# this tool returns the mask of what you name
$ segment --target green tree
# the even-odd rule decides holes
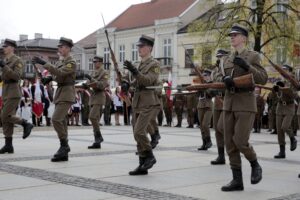
[[[290,47],[300,41],[297,28],[297,20],[299,23],[300,15],[299,9],[300,5],[300,0],[243,0],[231,1],[227,0],[222,3],[217,5],[210,10],[189,26],[189,32],[193,34],[200,34],[206,37],[213,37],[217,48],[218,47],[228,46],[227,34],[234,23],[244,24],[249,29],[250,35],[250,41],[252,41],[253,49],[258,52],[262,50],[262,48],[270,48],[275,44],[279,44],[293,51]]]

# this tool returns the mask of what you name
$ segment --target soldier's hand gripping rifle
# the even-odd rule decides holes
[[[111,47],[110,41],[109,39],[108,32],[106,28],[105,22],[102,14],[102,18],[104,26],[105,33],[107,40],[111,56],[111,59],[113,63],[115,72],[116,72],[117,78],[117,80],[120,84],[122,80],[122,75],[118,68],[118,66],[116,58],[114,53]]]
[[[183,47],[185,51],[185,53],[190,61],[192,67],[196,73],[199,78],[201,83],[206,83],[206,82],[200,70],[195,66],[191,57],[189,53],[182,44]]]
[[[272,66],[273,68],[279,72],[281,76],[282,76],[290,82],[295,88],[299,89],[300,85],[298,81],[289,73],[284,70],[279,66],[271,61],[265,54],[266,53],[261,52],[268,61]]]
[[[251,74],[246,74],[248,75],[241,76],[233,79],[235,87],[238,88],[254,88],[255,84],[254,82],[253,75]],[[226,88],[225,84],[222,82],[216,82],[212,83],[207,83],[199,84],[188,86],[185,88],[188,90],[199,90],[216,89],[221,90]]]

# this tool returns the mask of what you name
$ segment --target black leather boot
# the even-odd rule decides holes
[[[66,139],[61,139],[60,142],[60,147],[51,160],[53,162],[69,161],[68,160],[68,153],[70,152],[70,148],[68,144],[68,140]]]
[[[244,190],[243,184],[242,173],[241,169],[232,169],[233,179],[230,183],[226,185],[221,188],[222,191],[240,191]]]
[[[211,137],[207,137],[206,140],[206,148],[208,149],[212,147],[212,144]]]
[[[276,155],[273,157],[276,159],[281,159],[286,158],[285,151],[285,145],[280,145],[280,152]]]
[[[88,149],[100,149],[101,147],[101,142],[102,142],[104,141],[100,131],[99,132],[95,132],[94,134],[95,142],[90,146],[88,146]]]
[[[30,135],[31,131],[33,128],[34,127],[33,124],[29,123],[25,120],[23,120],[21,124],[23,127],[23,139],[25,139]]]
[[[14,149],[12,143],[12,137],[5,137],[5,144],[0,150],[0,154],[9,153],[14,153]]]
[[[141,167],[144,163],[145,162],[145,158],[141,157],[139,157],[139,166],[134,170],[129,172],[129,175],[135,176],[136,175],[146,175],[148,174],[148,170],[142,170]]]
[[[156,162],[156,159],[153,154],[152,150],[148,151],[146,151],[145,150],[144,155],[146,155],[144,159],[145,159],[143,164],[141,165],[140,169],[143,170],[147,170],[153,167],[153,166]]]
[[[206,145],[206,140],[202,138],[203,143],[201,147],[197,149],[199,150],[197,151],[206,150],[207,150]]]
[[[256,184],[260,182],[262,178],[262,169],[258,162],[256,161],[258,160],[255,160],[250,162],[252,170],[251,173],[251,184]]]
[[[225,158],[224,151],[224,147],[218,147],[218,156],[215,160],[211,161],[211,164],[214,165],[220,165],[225,164]]]
[[[297,148],[297,141],[295,137],[293,136],[291,137],[290,138],[290,150],[293,151]]]
[[[155,148],[159,142],[159,141],[161,138],[161,137],[158,131],[155,131],[155,134],[151,135],[151,142],[150,142],[152,149],[156,149]]]

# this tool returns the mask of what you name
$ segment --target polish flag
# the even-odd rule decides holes
[[[42,116],[43,112],[43,105],[41,97],[42,99],[42,92],[40,88],[40,83],[38,79],[37,79],[35,84],[34,101],[34,102],[32,106],[32,111],[34,115],[38,118],[40,118]]]

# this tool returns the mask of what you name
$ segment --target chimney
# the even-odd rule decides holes
[[[35,39],[42,39],[43,37],[44,36],[40,33],[35,33],[34,38]]]
[[[28,35],[22,34],[19,35],[19,40],[22,41],[28,40]]]

